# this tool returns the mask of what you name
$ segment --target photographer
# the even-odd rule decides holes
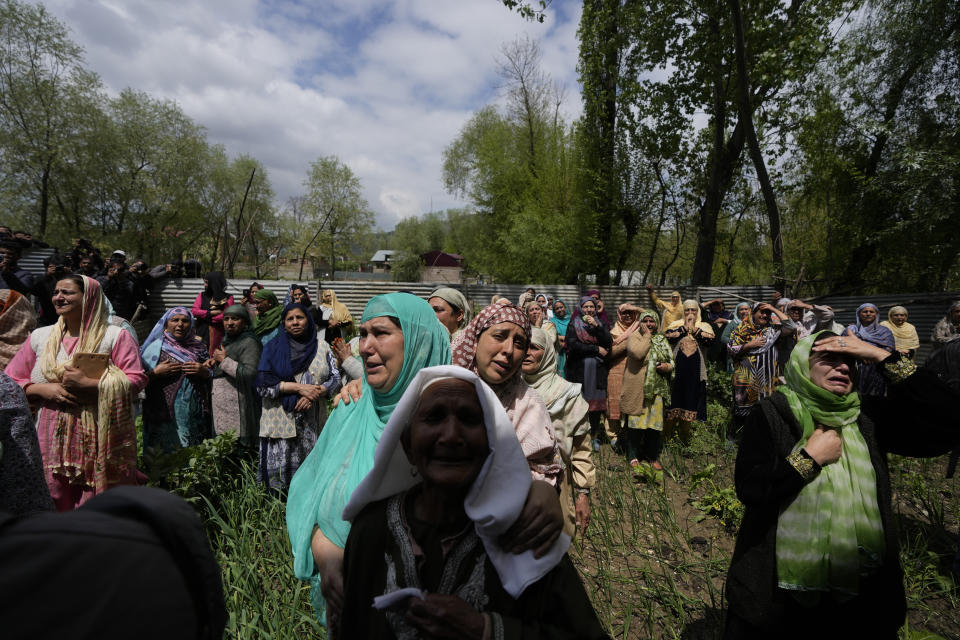
[[[171,263],[157,265],[150,270],[148,276],[154,281],[158,281],[165,278],[179,279],[183,277],[183,263],[180,259]]]
[[[30,294],[35,283],[34,275],[17,265],[21,252],[19,244],[15,241],[7,240],[0,243],[0,288],[15,290],[24,295]]]
[[[128,276],[126,263],[112,261],[108,268],[105,277],[98,278],[102,284],[104,294],[113,306],[116,315],[126,320],[131,319],[136,309],[136,302],[134,298],[134,288],[133,283]]]

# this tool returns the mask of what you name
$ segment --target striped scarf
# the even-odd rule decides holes
[[[782,512],[778,521],[776,547],[778,587],[797,592],[830,592],[837,601],[849,600],[859,592],[859,577],[870,573],[879,566],[885,544],[877,496],[876,477],[867,446],[856,422],[860,414],[860,399],[855,391],[842,397],[819,387],[810,380],[810,354],[818,333],[801,340],[794,349],[786,369],[787,386],[780,389],[787,399],[792,412],[804,432],[793,451],[803,447],[818,424],[836,428],[842,437],[842,453],[838,462],[825,466]],[[806,599],[812,595],[798,595],[798,599]]]

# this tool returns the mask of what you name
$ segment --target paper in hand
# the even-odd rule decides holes
[[[420,599],[424,599],[424,594],[420,589],[411,587],[397,590],[374,598],[373,607],[379,610],[387,609],[399,604],[410,597],[416,597]]]

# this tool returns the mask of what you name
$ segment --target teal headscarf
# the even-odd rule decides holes
[[[876,489],[876,475],[865,440],[859,430],[860,399],[855,391],[845,395],[837,395],[818,386],[810,380],[810,355],[819,332],[799,341],[792,353],[785,372],[787,386],[778,390],[786,396],[792,412],[803,432],[793,451],[803,447],[818,424],[836,428],[843,440],[840,460],[824,467],[820,473],[806,485],[779,516],[776,546],[778,585],[794,592],[797,599],[814,604],[822,593],[829,593],[838,601],[848,600],[859,592],[859,576],[868,574],[878,567],[885,545]]]
[[[374,297],[367,304],[361,322],[374,318],[388,316],[397,318],[404,337],[403,365],[397,381],[389,391],[381,392],[370,388],[364,373],[362,397],[358,401],[339,405],[330,415],[313,449],[292,479],[288,497],[286,519],[294,557],[294,570],[298,578],[311,581],[313,600],[319,619],[324,622],[325,604],[321,596],[310,544],[314,527],[318,526],[326,537],[343,549],[351,524],[342,519],[341,514],[354,489],[372,468],[375,450],[386,423],[407,387],[422,368],[451,364],[450,336],[426,301],[407,293],[392,293]]]

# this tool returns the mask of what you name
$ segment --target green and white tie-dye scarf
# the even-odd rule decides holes
[[[842,438],[842,454],[838,461],[825,467],[782,512],[778,521],[776,548],[778,584],[781,588],[799,592],[814,592],[796,596],[802,601],[818,599],[820,592],[830,592],[838,602],[848,599],[859,593],[859,578],[877,568],[885,546],[881,518],[877,498],[876,477],[865,441],[857,425],[861,401],[856,391],[841,397],[816,385],[809,379],[811,350],[818,333],[801,340],[794,349],[786,369],[787,386],[780,388],[803,432],[793,451],[803,447],[818,424],[836,428]]]

